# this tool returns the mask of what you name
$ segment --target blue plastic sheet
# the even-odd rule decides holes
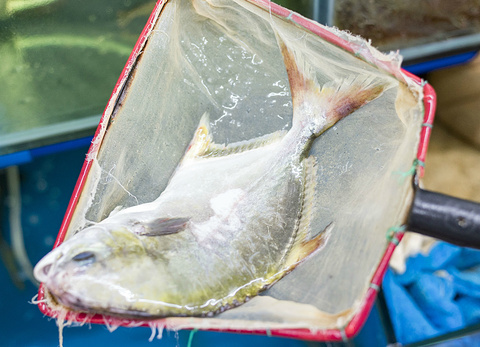
[[[420,254],[408,259],[405,273],[397,274],[389,269],[386,274],[383,284],[384,295],[389,309],[392,322],[398,342],[405,344],[420,341],[460,329],[480,322],[480,251],[456,246],[438,241],[427,256]],[[480,344],[480,339],[475,342]]]

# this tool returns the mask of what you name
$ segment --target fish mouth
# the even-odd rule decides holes
[[[53,270],[58,260],[63,256],[62,251],[54,250],[48,254],[41,259],[35,266],[33,272],[35,278],[40,282],[44,283],[48,283],[52,278],[54,274]]]
[[[52,267],[52,264],[48,264],[44,265],[40,263],[38,263],[35,267],[33,272],[35,277],[37,281],[44,283],[46,283],[47,282],[49,278],[49,274]]]

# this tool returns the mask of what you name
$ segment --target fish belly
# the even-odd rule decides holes
[[[153,315],[165,313],[162,304],[167,299],[179,306],[166,314],[207,315],[244,302],[275,282],[283,275],[285,260],[295,238],[302,206],[304,178],[298,173],[303,170],[300,162],[295,163],[284,155],[278,145],[220,158],[199,158],[179,168],[162,195],[157,200],[157,213],[171,217],[188,217],[192,219],[188,229],[177,234],[152,239],[150,252],[162,254],[158,259],[166,277],[158,280],[169,282],[170,293],[162,292],[161,288],[156,289],[159,304],[150,306]]]

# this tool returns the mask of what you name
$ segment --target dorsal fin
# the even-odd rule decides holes
[[[187,150],[182,160],[182,163],[190,159],[203,156],[209,148],[212,142],[212,138],[210,134],[209,117],[208,113],[206,112],[202,115],[201,119]]]
[[[213,142],[213,139],[210,133],[209,118],[208,113],[204,113],[202,117],[186,152],[182,160],[182,163],[192,159],[204,157],[220,157],[243,152],[262,147],[281,140],[286,135],[287,131],[282,130],[246,141],[242,141],[226,145],[224,144],[217,144]]]
[[[207,157],[217,157],[240,153],[266,146],[267,145],[281,140],[285,135],[288,131],[281,130],[273,133],[269,134],[256,138],[250,140],[233,143],[226,146],[222,144],[223,145],[216,144],[212,142],[208,148],[205,152],[203,156]]]

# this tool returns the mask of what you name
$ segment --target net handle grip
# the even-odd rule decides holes
[[[480,249],[480,204],[475,202],[461,199],[435,192],[422,189],[415,185],[415,196],[407,220],[407,230],[440,239],[456,245]]]

